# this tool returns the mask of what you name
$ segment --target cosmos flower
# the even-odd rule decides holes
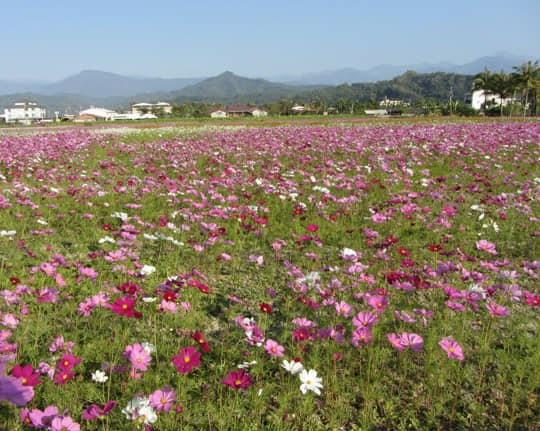
[[[299,377],[302,383],[300,386],[301,393],[306,395],[307,391],[312,391],[319,395],[321,394],[320,388],[321,390],[323,387],[322,382],[322,378],[317,376],[317,372],[313,369],[307,371],[304,369],[300,372]]]

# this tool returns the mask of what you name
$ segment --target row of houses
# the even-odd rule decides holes
[[[150,103],[137,103],[132,105],[130,112],[120,113],[110,109],[92,107],[81,111],[77,116],[70,115],[60,118],[57,111],[54,118],[47,118],[47,112],[45,108],[32,101],[23,101],[21,102],[16,102],[11,106],[4,109],[4,114],[0,116],[7,123],[11,123],[30,124],[43,121],[49,121],[72,120],[76,122],[108,121],[123,120],[136,120],[155,119],[159,114],[172,114],[172,105],[166,102]]]

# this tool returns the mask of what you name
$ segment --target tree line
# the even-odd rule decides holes
[[[523,116],[532,115],[537,115],[537,97],[540,86],[540,71],[539,62],[528,61],[519,66],[513,66],[514,72],[508,74],[503,71],[498,73],[494,73],[487,68],[482,72],[475,76],[473,90],[483,90],[486,97],[482,107],[483,111],[487,113],[494,110],[500,110],[500,115],[503,116],[506,110],[508,114],[512,115],[516,110],[520,110]],[[489,95],[498,97],[500,103],[496,103],[493,99],[489,100]],[[507,99],[507,103],[502,102]]]

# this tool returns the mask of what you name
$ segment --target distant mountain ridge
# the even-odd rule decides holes
[[[388,64],[378,65],[366,70],[360,70],[352,68],[348,68],[298,75],[285,75],[273,77],[272,81],[298,85],[339,85],[345,83],[367,83],[393,79],[397,76],[409,71],[414,71],[420,73],[433,73],[437,72],[454,73],[468,75],[474,75],[483,71],[486,67],[494,72],[499,72],[503,70],[508,73],[513,72],[513,66],[518,66],[532,58],[525,56],[518,56],[507,53],[501,53],[497,55],[482,57],[470,62],[460,65],[456,65],[448,62],[432,63],[424,63],[405,65],[392,65]]]
[[[126,97],[144,93],[159,92],[168,92],[178,90],[186,86],[199,82],[202,78],[183,78],[173,79],[151,78],[133,78],[102,71],[87,70],[75,75],[67,78],[57,83],[47,85],[41,88],[40,92],[47,94],[69,93],[74,94],[80,94],[95,97],[102,97],[121,96]]]
[[[112,97],[119,96],[126,97],[151,93],[161,93],[176,92],[209,78],[205,77],[167,79],[159,78],[138,78],[125,76],[113,73],[94,70],[86,70],[54,83],[47,83],[32,81],[18,81],[0,80],[0,95],[29,92],[48,95],[64,93],[79,94],[91,97]],[[397,65],[383,64],[364,70],[349,68],[309,73],[299,75],[263,76],[262,78],[275,84],[283,84],[291,86],[308,85],[339,85],[345,83],[365,83],[389,80],[410,70],[420,73],[428,73],[441,72],[471,75],[481,72],[487,67],[494,72],[504,71],[511,72],[513,66],[518,66],[528,60],[537,60],[531,56],[519,56],[507,53],[499,53],[492,56],[482,57],[459,66],[448,62],[411,64],[407,65]]]

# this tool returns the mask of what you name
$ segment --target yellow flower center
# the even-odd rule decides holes
[[[234,383],[236,387],[237,386],[238,386],[242,383],[241,380],[237,379],[237,381],[236,379]]]
[[[189,356],[185,356],[184,359],[184,361],[185,363],[189,363],[190,361],[190,360]]]
[[[22,383],[23,385],[27,383],[27,380],[24,376],[22,379]]]

